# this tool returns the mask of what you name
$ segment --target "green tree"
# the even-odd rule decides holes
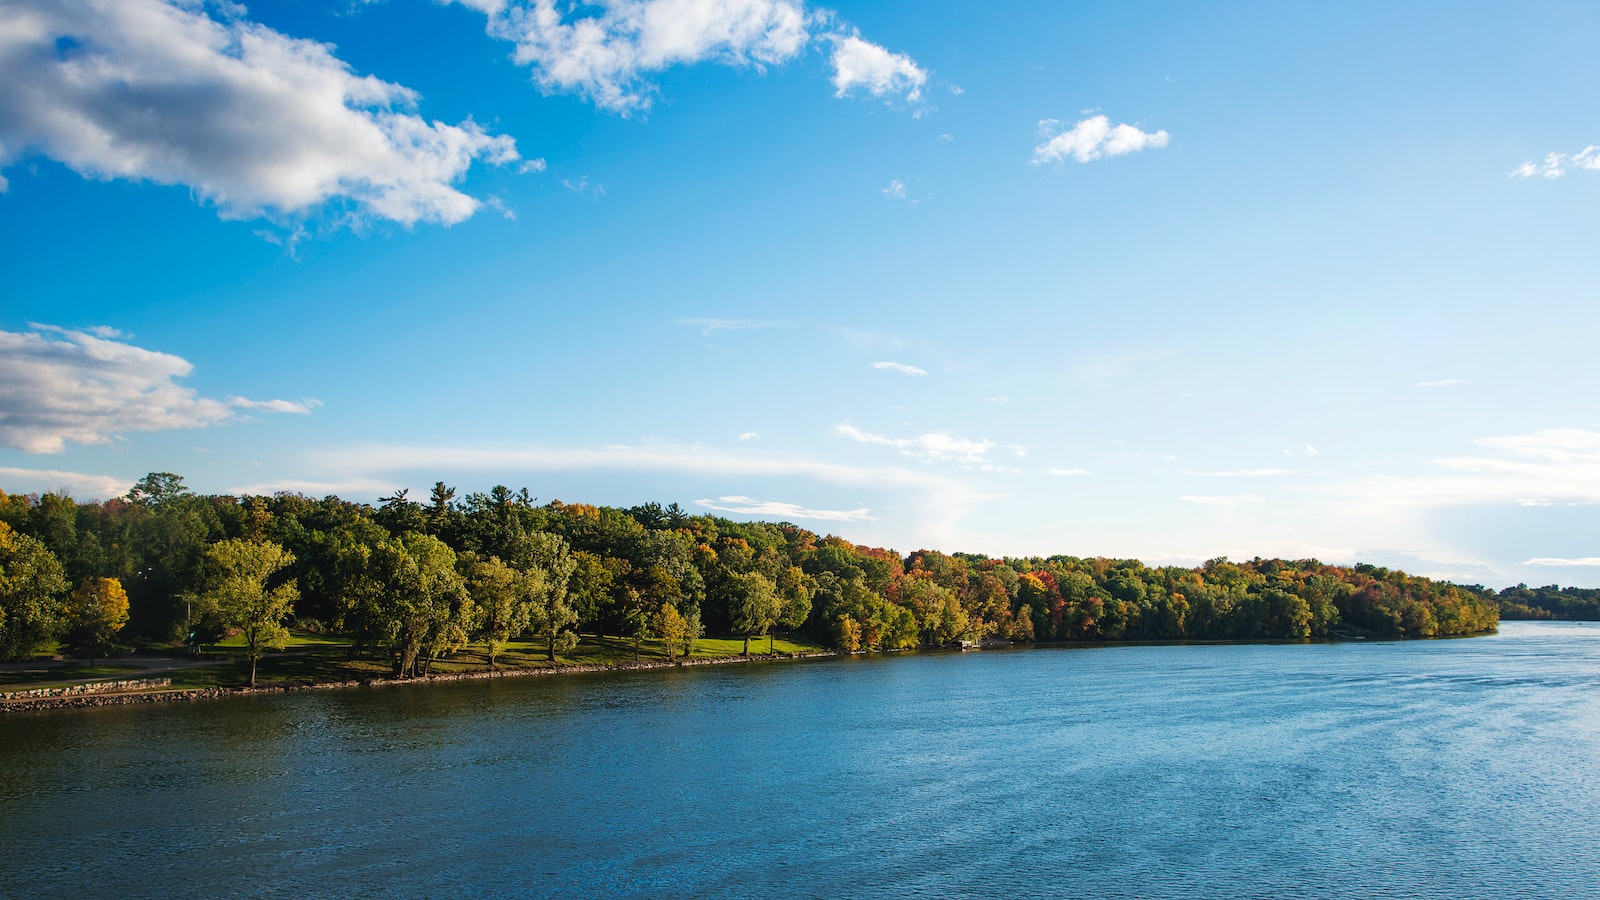
[[[118,579],[96,577],[85,579],[73,593],[67,606],[67,627],[65,644],[68,649],[88,658],[92,669],[96,657],[106,657],[122,649],[116,637],[129,619],[129,600]]]
[[[572,629],[579,622],[579,615],[569,599],[569,587],[578,564],[569,551],[566,541],[557,535],[543,532],[533,532],[527,535],[525,542],[530,563],[524,570],[526,577],[537,580],[537,590],[529,592],[532,599],[531,631],[546,645],[548,661],[555,661],[558,650],[569,650],[577,644],[577,635]]]
[[[39,541],[27,535],[15,533],[8,525],[0,521],[0,659],[25,658],[43,641],[55,636],[59,631],[64,610],[62,598],[67,586],[62,567],[54,555]]]
[[[430,662],[465,645],[473,619],[473,606],[463,580],[456,570],[456,555],[445,543],[430,535],[410,531],[396,540],[385,540],[372,550],[369,578],[376,589],[373,611],[377,633],[390,649],[397,678],[425,675]]]
[[[472,552],[460,554],[458,568],[463,577],[466,590],[472,600],[476,618],[472,631],[486,643],[490,669],[496,668],[496,659],[512,638],[526,631],[530,623],[532,595],[543,590],[543,572],[517,573],[495,557],[483,558]]]
[[[290,635],[283,623],[292,611],[298,590],[292,578],[270,586],[273,576],[294,563],[294,557],[277,543],[230,539],[213,544],[205,553],[205,578],[202,598],[215,609],[226,626],[240,631],[245,639],[250,666],[249,685],[255,686],[258,661],[267,648],[282,649]]]
[[[753,636],[766,633],[777,620],[780,612],[780,603],[774,583],[765,576],[757,572],[732,573],[726,578],[725,589],[727,593],[729,618],[732,630],[744,638],[744,655],[748,656],[750,641]]]

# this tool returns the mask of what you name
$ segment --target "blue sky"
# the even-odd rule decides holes
[[[1592,87],[1600,11],[1589,3],[1147,4],[800,3],[796,0],[620,0],[580,7],[523,0],[208,3],[149,0],[0,0],[0,488],[109,497],[152,469],[180,472],[197,491],[298,491],[372,501],[396,488],[526,486],[539,498],[627,505],[651,499],[729,515],[781,519],[894,549],[1124,556],[1190,565],[1216,555],[1363,560],[1471,582],[1600,585],[1600,297],[1600,114]]]

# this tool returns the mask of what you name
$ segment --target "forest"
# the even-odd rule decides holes
[[[740,522],[653,503],[623,509],[538,499],[503,486],[462,496],[440,481],[423,500],[401,489],[375,506],[334,497],[199,495],[176,474],[151,472],[121,498],[82,503],[59,493],[0,495],[0,659],[26,658],[55,642],[70,654],[106,656],[135,642],[197,645],[241,635],[252,665],[265,648],[281,646],[290,629],[344,636],[355,654],[385,661],[396,676],[417,675],[471,643],[487,647],[489,662],[511,640],[536,640],[551,661],[575,645],[579,632],[661,642],[669,654],[687,654],[703,635],[751,639],[789,632],[847,651],[947,646],[957,642],[1081,642],[1432,637],[1492,632],[1506,601],[1515,615],[1594,613],[1595,595],[1518,587],[1502,595],[1369,565],[1337,566],[1309,560],[1215,558],[1198,567],[1149,566],[1132,559],[992,556],[919,550],[906,555],[783,523]],[[1550,610],[1550,594],[1568,604]]]

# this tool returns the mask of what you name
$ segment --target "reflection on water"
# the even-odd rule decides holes
[[[810,896],[1070,895],[1148,897],[1575,897],[1600,893],[1600,625],[1505,623],[1497,637],[1432,642],[1289,645],[1152,646],[937,654],[340,691],[200,703],[12,715],[0,720],[0,893],[10,896],[421,895],[743,895],[771,891]]]

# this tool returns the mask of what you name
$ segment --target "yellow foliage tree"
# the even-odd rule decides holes
[[[117,635],[129,619],[129,599],[118,578],[95,577],[84,580],[74,591],[68,604],[67,614],[68,626],[65,643],[68,649],[88,658],[92,669],[96,657],[106,657],[120,650]]]

